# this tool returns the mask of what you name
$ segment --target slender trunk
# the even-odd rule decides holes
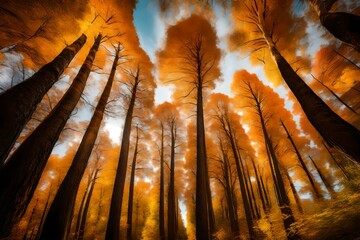
[[[211,189],[210,185],[210,181],[208,169],[208,165],[207,161],[205,162],[206,166],[206,177],[207,185],[206,183],[207,190],[208,208],[209,219],[210,233],[212,239],[216,239],[217,238],[213,235],[216,233],[215,218],[212,201]],[[207,160],[207,155],[206,158]]]
[[[315,184],[313,177],[310,173],[306,165],[305,164],[303,159],[295,143],[290,134],[283,121],[280,121],[282,126],[284,129],[286,133],[289,140],[290,140],[291,144],[294,149],[298,159],[302,167],[302,168],[305,172],[310,183],[312,187],[314,197],[318,199],[322,199],[323,197],[319,192]]]
[[[331,157],[333,161],[334,161],[337,166],[341,171],[347,180],[349,180],[350,179],[347,173],[346,172],[345,168],[342,166],[334,156],[326,144],[326,143],[323,142],[323,144],[325,148]]]
[[[78,239],[79,234],[79,230],[82,216],[83,212],[83,208],[85,203],[86,197],[90,188],[91,182],[91,177],[93,176],[94,172],[93,172],[92,172],[88,179],[87,185],[85,189],[78,212],[77,221],[76,220],[75,234],[74,238],[75,240]],[[94,167],[93,171],[96,169]]]
[[[231,184],[229,178],[229,164],[227,155],[223,149],[222,148],[223,162],[224,166],[223,167],[223,173],[225,181],[225,187],[224,185],[225,190],[227,203],[228,207],[228,212],[232,234],[234,239],[236,239],[240,237],[240,230],[238,221],[237,210],[233,204],[235,200],[233,198],[232,189]]]
[[[41,239],[63,239],[68,237],[70,230],[76,198],[79,186],[87,165],[100,128],[106,106],[111,90],[115,74],[118,58],[119,51],[117,50],[109,78],[92,117],[71,165],[58,191],[50,208],[49,213],[46,219],[41,237]],[[63,200],[67,198],[67,202]]]
[[[326,85],[324,83],[313,76],[314,79],[329,91],[332,95],[348,109],[352,112],[358,116],[360,116],[360,114],[358,113],[350,106],[343,100],[333,91]]]
[[[127,239],[130,240],[132,239],[132,221],[133,201],[134,191],[135,179],[136,169],[136,165],[138,150],[138,144],[139,138],[138,131],[139,131],[137,126],[136,131],[137,133],[136,138],[135,147],[134,151],[132,164],[131,171],[130,183],[128,200],[128,204],[127,223]]]
[[[340,117],[328,107],[296,73],[285,59],[279,52],[273,43],[268,40],[270,50],[277,64],[283,78],[299,102],[305,114],[310,122],[328,144],[337,148],[351,157],[355,161],[360,162],[360,131]]]
[[[259,176],[254,160],[251,158],[252,163],[254,170],[257,184],[259,196],[260,196],[261,203],[262,203],[265,214],[267,214],[269,209],[268,210],[268,205],[266,204],[265,199],[263,193],[263,188],[262,188]]]
[[[336,194],[329,182],[328,182],[326,178],[318,167],[316,163],[314,161],[310,155],[309,158],[313,164],[320,177],[331,197],[331,198],[335,199],[336,198]]]
[[[168,239],[175,240],[177,239],[177,235],[176,230],[177,229],[176,222],[176,214],[175,193],[175,153],[176,127],[174,122],[172,122],[170,127],[171,131],[171,144],[170,165],[170,180],[168,194]]]
[[[84,208],[84,210],[81,218],[81,222],[79,230],[79,235],[78,240],[82,240],[84,239],[85,231],[87,216],[90,204],[91,199],[96,182],[97,176],[100,170],[98,167],[95,171],[91,184]]]
[[[287,238],[292,240],[301,239],[297,233],[291,231],[291,224],[295,223],[295,219],[292,211],[289,205],[290,204],[281,174],[278,160],[276,156],[275,151],[270,138],[267,131],[261,107],[261,104],[258,99],[251,86],[249,84],[249,89],[256,104],[257,111],[260,119],[260,122],[263,133],[264,139],[269,160],[272,171],[275,187],[276,192],[278,200],[278,204],[283,215],[283,220],[287,235]]]
[[[161,124],[161,140],[160,159],[160,193],[159,220],[159,232],[160,240],[165,240],[165,228],[164,209],[164,127],[162,122]]]
[[[251,183],[251,178],[248,170],[246,167],[246,170],[245,170],[247,174],[248,182],[249,182],[250,188],[249,198],[253,200],[252,201],[251,203],[250,201],[250,204],[254,203],[254,212],[257,214],[252,216],[256,217],[258,219],[262,218],[261,217],[261,213],[258,207],[254,191],[252,181]],[[250,197],[250,193],[251,194],[251,198]]]
[[[130,141],[131,127],[136,97],[137,90],[140,79],[139,80],[140,69],[137,69],[136,77],[135,75],[134,80],[134,84],[132,88],[131,97],[129,107],[126,115],[123,133],[120,152],[119,161],[116,173],[115,181],[111,200],[109,216],[106,231],[105,240],[119,240],[120,236],[120,230],[119,232],[120,224],[121,212],[123,195],[125,183],[127,166],[128,164],[128,157]]]
[[[300,198],[298,194],[294,184],[290,176],[286,170],[285,169],[284,173],[288,180],[293,194],[299,211],[301,213],[303,213],[303,211]]]
[[[25,212],[26,208],[32,197],[48,159],[59,136],[77,103],[78,102],[85,87],[91,68],[93,62],[101,40],[101,35],[99,34],[85,61],[71,85],[63,97],[47,117],[19,147],[7,162],[0,170],[0,211],[2,214],[0,221],[0,237],[5,237],[10,231],[13,225],[17,223]]]
[[[59,78],[62,73],[77,53],[82,47],[86,41],[87,37],[85,35],[81,35],[76,41],[67,47],[52,61],[44,66],[31,77],[0,95],[0,147],[0,166],[3,165],[17,138],[39,103],[46,93]]]
[[[356,49],[358,51],[360,51],[360,16],[344,12],[329,12],[331,7],[336,0],[325,1],[315,0],[308,0],[309,4],[314,8],[318,15],[321,23],[331,34],[340,40]]]

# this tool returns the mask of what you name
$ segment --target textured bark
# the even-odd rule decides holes
[[[358,51],[360,51],[360,16],[344,12],[329,12],[331,7],[337,0],[329,0],[325,1],[319,0],[308,0],[309,3],[314,9],[318,15],[321,23],[331,34],[340,40],[356,49]]]
[[[162,122],[161,124],[161,140],[160,159],[160,193],[159,212],[159,232],[160,240],[165,240],[165,222],[164,215],[165,217],[164,210],[164,127]]]
[[[360,131],[340,117],[327,106],[297,74],[291,67],[289,64],[279,52],[273,43],[269,41],[268,42],[271,52],[277,64],[283,78],[299,102],[305,114],[310,122],[328,144],[337,148],[348,155],[355,161],[360,162]]]
[[[326,178],[323,174],[321,170],[319,169],[317,165],[314,161],[312,157],[309,156],[309,158],[313,164],[321,179],[330,195],[334,200],[336,198],[336,194],[329,182],[328,182]]]
[[[301,203],[301,201],[294,184],[291,178],[286,170],[285,169],[284,173],[287,178],[289,182],[290,187],[294,196],[298,209],[300,213],[303,213],[303,209]]]
[[[111,200],[109,216],[106,231],[105,240],[120,240],[120,232],[119,230],[120,226],[120,222],[122,203],[123,196],[126,176],[126,172],[128,163],[128,158],[130,142],[131,126],[133,117],[133,113],[139,81],[140,70],[139,67],[134,78],[134,83],[132,89],[130,102],[129,107],[127,111],[122,138],[121,147],[118,166],[117,168],[114,186]]]
[[[117,51],[115,57],[109,78],[92,117],[73,160],[73,161],[58,191],[50,208],[49,213],[46,219],[41,237],[41,239],[63,239],[68,237],[71,225],[76,197],[80,183],[86,168],[98,134],[106,106],[111,90],[119,57],[119,51]],[[67,202],[63,200],[67,198]]]
[[[8,90],[0,95],[0,147],[0,166],[4,164],[4,162],[15,143],[17,138],[39,103],[46,93],[59,78],[62,73],[69,64],[76,54],[82,47],[86,41],[86,36],[84,34],[73,43],[67,47],[52,61],[44,66],[31,77],[27,79],[23,82]]]
[[[170,149],[171,147],[170,162],[170,179],[168,193],[168,240],[172,239],[176,240],[177,238],[177,228],[176,219],[175,188],[175,155],[176,133],[176,126],[174,121],[173,120],[170,124],[171,138],[171,144]]]
[[[313,194],[315,198],[320,199],[324,198],[323,197],[319,192],[312,175],[311,174],[308,169],[297,147],[294,141],[285,125],[283,121],[280,121],[282,126],[284,129],[291,144],[294,149],[298,159],[302,167],[302,168],[306,174],[309,181],[312,187]]]
[[[132,220],[133,202],[134,190],[135,180],[136,168],[136,164],[138,151],[138,147],[139,137],[138,132],[139,130],[137,126],[136,131],[136,138],[135,147],[134,151],[132,164],[131,169],[130,183],[129,190],[128,203],[127,222],[127,239],[130,240],[132,239]]]
[[[91,185],[89,190],[89,194],[87,195],[86,202],[84,208],[84,210],[82,214],[81,221],[79,229],[79,235],[78,240],[82,240],[84,239],[85,231],[87,216],[89,209],[90,203],[95,185],[96,183],[97,176],[100,170],[101,169],[97,168],[94,173],[93,178],[91,182]]]
[[[53,148],[57,141],[59,136],[77,103],[79,100],[84,89],[97,51],[101,40],[101,34],[96,39],[96,40],[79,72],[71,85],[63,97],[47,117],[19,147],[7,162],[0,170],[0,211],[3,216],[0,221],[0,237],[5,237],[9,232],[14,224],[16,224],[24,213],[28,204],[29,203],[39,181],[42,173]]]

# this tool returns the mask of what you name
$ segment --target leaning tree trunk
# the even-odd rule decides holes
[[[131,171],[130,183],[128,200],[128,204],[127,223],[127,239],[130,240],[132,239],[132,221],[133,201],[134,189],[135,181],[136,165],[138,150],[138,143],[139,139],[138,132],[138,126],[136,129],[137,134],[136,137],[135,147],[134,151],[132,164]]]
[[[176,129],[175,122],[173,121],[170,126],[171,134],[171,141],[170,168],[170,180],[168,192],[168,239],[175,240],[177,239],[177,235],[176,231],[177,227],[176,222],[176,214],[175,193],[175,151]]]
[[[75,155],[72,163],[60,187],[50,208],[49,213],[46,219],[41,237],[41,239],[63,239],[69,236],[74,207],[79,186],[87,165],[98,134],[112,86],[119,57],[119,48],[116,53],[109,78],[102,94],[96,107],[92,118],[83,137],[79,147]],[[67,202],[63,200],[67,198]]]
[[[309,158],[313,164],[320,177],[331,197],[331,198],[335,199],[336,198],[336,194],[329,182],[328,182],[326,178],[321,171],[315,162],[312,157],[309,156]]]
[[[85,231],[87,216],[89,209],[91,199],[96,182],[97,176],[100,170],[100,168],[97,168],[95,171],[91,184],[84,208],[84,210],[81,218],[81,222],[79,230],[79,235],[78,240],[82,240],[84,239]]]
[[[135,102],[136,98],[136,94],[138,86],[140,79],[139,80],[140,69],[138,69],[134,80],[134,84],[132,88],[132,94],[128,110],[126,115],[123,133],[120,152],[119,161],[117,169],[116,174],[111,201],[109,216],[106,231],[105,240],[119,240],[120,236],[120,230],[119,232],[121,215],[122,201],[125,183],[126,173],[128,161],[128,157],[130,141],[131,127]]]
[[[86,198],[88,194],[89,189],[90,189],[92,177],[94,173],[95,169],[96,168],[94,168],[91,174],[92,175],[89,175],[87,184],[85,188],[85,191],[82,198],[80,206],[78,212],[75,228],[74,240],[78,239],[80,226],[83,212],[83,209],[85,204]]]
[[[160,194],[159,213],[159,232],[160,240],[165,240],[165,232],[164,205],[164,127],[162,121],[161,123],[161,140],[160,159]]]
[[[82,47],[86,41],[87,37],[84,34],[73,43],[67,47],[51,62],[45,65],[31,77],[0,95],[0,157],[0,166],[3,165],[8,155],[15,143],[17,138],[39,103],[46,93],[59,78],[62,73],[69,64],[76,54]]]
[[[298,194],[292,179],[291,178],[289,174],[285,169],[284,172],[284,173],[286,177],[287,178],[291,189],[294,196],[295,201],[297,205],[298,209],[300,213],[303,213],[303,211],[300,198]]]
[[[91,68],[93,62],[101,40],[101,35],[99,34],[85,61],[71,85],[63,97],[49,115],[32,133],[20,146],[4,166],[0,170],[0,211],[3,215],[0,219],[0,237],[5,237],[10,231],[13,225],[19,221],[31,199],[53,148],[57,141],[59,136],[77,103],[78,102],[85,87]]]
[[[299,151],[295,143],[290,134],[283,121],[280,121],[282,126],[284,129],[291,144],[294,149],[298,159],[302,167],[302,168],[306,174],[309,181],[312,187],[313,193],[315,198],[319,199],[323,199],[323,197],[319,192],[316,185],[312,175],[310,173]]]
[[[206,240],[210,239],[209,213],[208,203],[212,199],[208,199],[207,190],[207,166],[205,136],[204,121],[203,106],[202,85],[202,81],[199,76],[198,82],[197,93],[197,126],[197,154],[196,158],[197,162],[196,179],[196,239]]]
[[[360,162],[360,131],[356,128],[341,118],[326,105],[321,98],[316,95],[311,89],[292,68],[282,55],[280,54],[275,45],[270,39],[270,37],[265,36],[271,52],[277,64],[283,78],[299,102],[306,116],[310,122],[328,144],[337,148],[351,157],[355,161]]]
[[[337,0],[308,0],[309,4],[313,7],[319,17],[321,24],[334,36],[340,40],[356,49],[358,51],[360,51],[360,16],[344,12],[329,12],[332,6]]]

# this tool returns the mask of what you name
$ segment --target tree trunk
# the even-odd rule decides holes
[[[286,177],[287,177],[290,186],[296,202],[298,209],[300,213],[303,213],[303,211],[300,198],[298,194],[294,184],[290,176],[286,170],[284,172]]]
[[[165,240],[165,232],[164,205],[164,127],[162,122],[161,124],[161,140],[160,159],[160,193],[159,220],[159,232],[160,240]]]
[[[91,182],[91,177],[93,176],[95,169],[95,167],[92,172],[88,179],[87,185],[85,189],[78,212],[78,214],[76,224],[75,231],[74,240],[78,239],[79,234],[79,230],[82,216],[83,212],[83,210],[87,195],[90,188]]]
[[[252,96],[256,104],[256,108],[260,119],[261,129],[262,129],[267,152],[269,158],[270,166],[272,169],[272,173],[274,181],[275,189],[277,196],[279,206],[283,216],[282,216],[285,228],[287,234],[287,238],[293,240],[300,239],[300,237],[297,233],[290,231],[291,224],[295,223],[295,219],[292,211],[289,205],[290,204],[281,174],[278,160],[276,156],[275,151],[270,138],[267,131],[266,126],[261,107],[261,104],[258,99],[250,84],[249,89]]]
[[[221,147],[223,162],[223,177],[225,180],[224,189],[227,202],[228,210],[228,214],[230,222],[231,232],[232,230],[233,239],[236,239],[240,237],[240,230],[238,221],[237,210],[233,204],[235,200],[233,199],[232,188],[229,177],[229,166],[228,157],[224,150],[222,146]]]
[[[310,183],[312,187],[314,197],[318,199],[322,199],[323,197],[319,192],[316,185],[315,184],[313,177],[310,173],[299,151],[295,143],[290,134],[283,121],[280,121],[282,126],[284,129],[286,133],[289,140],[290,140],[291,144],[294,149],[298,159],[302,167],[302,168],[305,172]]]
[[[270,50],[277,64],[283,78],[299,102],[305,114],[310,122],[328,144],[337,148],[351,157],[355,161],[360,162],[360,131],[340,117],[329,108],[296,73],[280,53],[272,42],[268,40]]]
[[[2,166],[15,143],[17,138],[20,134],[25,125],[46,93],[59,78],[62,73],[77,53],[82,47],[86,41],[87,37],[84,34],[73,43],[67,47],[51,62],[45,65],[31,77],[0,95],[0,147],[0,168]]]
[[[329,11],[331,7],[336,0],[330,0],[325,1],[315,0],[308,0],[309,4],[314,8],[318,15],[321,23],[331,34],[340,40],[356,49],[358,51],[360,51],[360,16],[344,12],[334,12],[330,13]]]
[[[139,130],[137,125],[136,130],[136,138],[135,147],[134,151],[132,164],[131,171],[130,183],[129,190],[128,203],[127,222],[127,239],[130,240],[132,239],[132,221],[133,201],[134,191],[135,179],[136,169],[136,165],[138,150],[138,145],[139,137],[138,132]]]
[[[67,238],[70,232],[71,223],[77,194],[80,183],[86,168],[98,134],[106,106],[111,90],[119,57],[119,49],[116,53],[115,57],[109,78],[92,117],[71,165],[58,191],[50,208],[49,213],[46,219],[41,237],[41,239],[62,239]],[[67,202],[63,200],[67,198]]]
[[[0,170],[0,211],[2,214],[0,221],[0,237],[5,237],[10,231],[13,225],[17,223],[23,215],[40,179],[42,173],[53,148],[56,143],[59,136],[77,103],[85,87],[91,68],[93,62],[101,40],[101,35],[99,34],[85,61],[71,85],[63,97],[47,117],[20,146],[6,163]]]
[[[29,230],[31,222],[32,222],[33,216],[34,216],[38,201],[38,199],[36,199],[36,202],[34,207],[32,211],[28,222],[26,228],[25,233],[23,238],[24,240],[27,239],[27,234]]]
[[[119,161],[116,173],[115,181],[112,195],[109,215],[106,232],[105,239],[108,240],[119,240],[120,236],[120,230],[119,232],[121,215],[122,201],[126,177],[126,173],[128,162],[128,157],[130,141],[131,127],[133,115],[134,105],[135,107],[136,94],[138,86],[140,80],[139,78],[140,70],[138,67],[136,75],[134,78],[134,84],[132,88],[130,104],[126,115],[123,133],[120,152]]]
[[[97,168],[95,171],[91,184],[84,208],[84,210],[81,218],[81,222],[79,230],[79,235],[78,240],[84,240],[86,221],[91,199],[96,182],[97,176],[100,170],[100,168]]]
[[[170,126],[171,134],[171,141],[170,170],[170,180],[168,194],[168,239],[175,240],[177,239],[177,235],[176,230],[177,229],[176,222],[176,214],[175,193],[175,155],[176,133],[176,129],[175,122],[172,122]]]
[[[332,187],[329,183],[326,178],[322,173],[320,169],[319,169],[317,165],[312,158],[312,157],[309,156],[309,158],[313,164],[320,177],[331,197],[331,198],[335,199],[336,198],[336,194]]]
[[[258,191],[262,205],[263,205],[264,212],[266,215],[269,211],[268,204],[266,204],[263,192],[263,189],[261,185],[259,174],[258,174],[256,166],[254,161],[251,157],[252,164],[254,169],[256,179],[258,190]]]
[[[325,148],[331,157],[333,161],[334,161],[337,166],[341,171],[347,180],[351,179],[350,178],[348,174],[347,174],[345,169],[338,161],[334,156],[326,144],[326,143],[323,142],[323,144]]]
[[[207,187],[207,172],[205,134],[204,124],[203,107],[202,85],[202,81],[199,76],[198,80],[197,95],[197,146],[197,154],[196,159],[197,159],[196,182],[196,239],[201,240],[210,240],[209,214],[209,210],[208,203],[211,199],[208,199]]]

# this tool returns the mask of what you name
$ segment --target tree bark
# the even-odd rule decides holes
[[[160,159],[160,201],[159,206],[159,232],[160,240],[165,240],[165,222],[164,215],[165,217],[164,210],[164,127],[162,121],[161,123],[161,140]]]
[[[46,93],[59,78],[62,73],[77,53],[82,47],[86,41],[87,38],[84,34],[73,43],[67,47],[51,62],[45,65],[32,76],[21,83],[10,89],[0,95],[0,147],[0,166],[4,164],[7,157],[15,143],[17,138],[20,134],[25,125]]]
[[[99,131],[103,116],[111,90],[119,57],[119,49],[116,53],[109,78],[92,117],[71,165],[58,191],[50,208],[49,213],[46,219],[41,237],[41,239],[62,239],[67,238],[70,232],[71,222],[73,215],[74,207],[79,186],[86,168],[96,140]],[[67,198],[67,202],[63,200]]]
[[[171,137],[171,141],[170,168],[170,180],[168,194],[168,239],[170,240],[171,239],[176,240],[177,238],[177,233],[176,214],[175,193],[175,155],[176,133],[176,124],[173,120],[170,124]]]
[[[349,156],[355,161],[360,162],[360,131],[340,117],[328,107],[296,73],[270,40],[267,40],[271,52],[277,64],[283,78],[299,102],[305,114],[310,122],[328,144],[337,148]]]
[[[360,51],[360,16],[344,12],[329,12],[331,7],[337,0],[329,0],[325,1],[317,0],[308,0],[309,4],[314,8],[319,17],[321,23],[333,36],[356,49],[358,51]]]
[[[97,176],[100,170],[100,168],[97,168],[94,173],[93,178],[91,182],[91,187],[90,185],[89,193],[86,199],[86,203],[85,204],[83,213],[81,219],[81,223],[79,229],[79,235],[78,240],[82,240],[84,239],[85,231],[87,216],[90,204],[91,199],[96,182]]]
[[[323,197],[319,192],[316,185],[315,184],[313,177],[310,173],[299,151],[295,143],[290,134],[283,121],[280,121],[282,126],[284,129],[291,144],[294,149],[298,159],[302,167],[302,168],[306,174],[309,181],[312,187],[314,197],[318,199],[323,199]]]
[[[0,211],[3,217],[0,220],[0,237],[5,237],[10,231],[13,225],[17,223],[23,215],[40,179],[42,173],[53,148],[59,136],[77,103],[85,87],[91,68],[93,62],[101,40],[101,35],[99,34],[85,61],[71,85],[63,97],[47,117],[20,146],[6,163],[0,170]]]
[[[129,190],[128,203],[127,222],[127,239],[130,240],[132,239],[132,220],[133,202],[134,190],[135,180],[136,168],[136,164],[138,151],[138,147],[139,137],[138,132],[139,130],[137,126],[136,131],[136,138],[135,147],[134,151],[132,164],[131,169],[131,173]]]
[[[130,104],[126,115],[123,133],[120,152],[119,161],[116,173],[115,181],[111,200],[109,216],[106,231],[105,240],[119,240],[120,236],[120,230],[119,232],[121,215],[122,201],[125,183],[126,173],[128,162],[128,157],[130,141],[131,127],[136,97],[137,90],[140,79],[139,80],[140,70],[138,67],[136,74],[134,78],[134,83],[132,88]]]

